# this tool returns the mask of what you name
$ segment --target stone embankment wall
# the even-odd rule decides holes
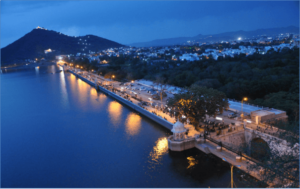
[[[235,128],[236,129],[231,132],[227,132],[227,131],[218,136],[217,135],[214,139],[219,141],[226,145],[238,150],[240,146],[246,142],[245,138],[245,134],[243,126],[235,127]]]
[[[171,151],[182,151],[190,149],[195,147],[196,143],[196,142],[195,138],[187,139],[180,141],[175,141],[173,140],[173,136],[169,136],[168,139],[168,146]]]
[[[217,140],[228,146],[229,146],[237,150],[239,149],[241,145],[242,145],[246,142],[245,139],[245,134],[244,130],[238,130],[240,131],[232,132],[230,134],[230,132],[225,135],[221,135],[221,136],[214,138]]]
[[[100,89],[100,91],[101,91],[106,94],[117,100],[119,102],[129,107],[143,115],[155,122],[161,125],[166,128],[166,129],[171,130],[173,126],[173,124],[157,116],[150,112],[135,104],[106,89],[102,87],[97,85],[93,82],[77,74],[70,70],[68,70],[68,71],[76,76],[90,85]]]

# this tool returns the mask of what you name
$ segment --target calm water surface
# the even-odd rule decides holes
[[[95,89],[71,74],[62,72],[51,74],[60,68],[56,66],[51,66],[1,74],[1,172],[2,187],[173,187],[228,187],[230,180],[230,170],[229,165],[215,157],[207,155],[196,149],[178,153],[168,151],[167,138],[171,133],[155,123],[119,103],[113,99],[101,93],[97,93]],[[238,187],[244,187],[238,178],[240,176],[236,173],[235,181]]]

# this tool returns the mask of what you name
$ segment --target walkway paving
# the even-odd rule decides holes
[[[202,151],[206,153],[208,153],[209,152],[222,159],[225,158],[228,163],[235,166],[241,165],[238,168],[249,174],[259,180],[261,180],[262,179],[259,173],[259,170],[255,170],[249,171],[248,168],[249,165],[254,163],[244,158],[243,158],[241,162],[237,162],[236,159],[237,154],[234,153],[224,148],[222,148],[222,151],[218,151],[217,149],[217,145],[207,140],[205,141],[207,142],[197,144],[196,147],[197,148]]]

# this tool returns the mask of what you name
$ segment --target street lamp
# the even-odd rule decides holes
[[[130,90],[132,90],[131,83],[130,85]],[[132,83],[134,83],[133,79],[131,82]]]
[[[112,78],[116,77],[113,75],[111,76],[111,80],[112,82]],[[112,83],[112,90],[113,88],[113,81]]]
[[[241,102],[241,114],[242,112],[241,117],[243,117],[243,101],[247,101],[248,100],[247,97],[244,97]]]
[[[224,158],[222,158],[222,160],[228,162],[229,163],[231,167],[231,188],[233,188],[233,183],[234,185],[233,178],[233,169],[234,165],[231,164]],[[241,165],[236,165],[236,167],[241,167]]]

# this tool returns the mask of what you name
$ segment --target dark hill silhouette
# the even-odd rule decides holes
[[[76,54],[77,52],[86,53],[90,50],[95,52],[101,50],[109,48],[116,48],[124,46],[116,42],[92,35],[81,36],[77,37],[73,37],[54,31],[42,29],[33,29],[33,30],[14,42],[5,47],[1,49],[1,61],[2,65],[7,65],[15,63],[24,61],[26,59],[32,59],[45,57],[44,50],[49,49],[55,50],[52,55],[55,54]],[[84,51],[81,49],[85,49]]]
[[[218,34],[208,35],[202,35],[200,34],[196,36],[192,37],[182,37],[174,38],[162,39],[152,40],[154,41],[136,43],[128,44],[131,46],[140,47],[161,46],[179,45],[186,44],[188,40],[193,40],[197,42],[215,42],[225,40],[223,41],[233,40],[237,40],[238,37],[247,38],[260,37],[258,36],[265,35],[271,36],[273,35],[277,35],[280,33],[299,33],[299,27],[291,26],[287,27],[274,28],[264,29],[260,29],[252,31],[243,31],[243,30],[231,32],[226,32]]]

